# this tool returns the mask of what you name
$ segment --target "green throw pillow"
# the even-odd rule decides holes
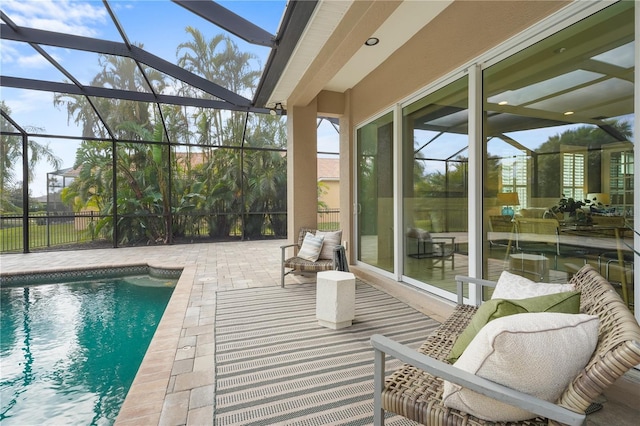
[[[454,363],[460,356],[482,327],[490,321],[498,318],[521,313],[530,313],[549,312],[575,314],[579,313],[580,307],[580,291],[570,291],[516,300],[498,299],[492,299],[487,301],[482,304],[472,318],[469,324],[466,328],[459,336],[454,344],[448,359],[449,362]]]

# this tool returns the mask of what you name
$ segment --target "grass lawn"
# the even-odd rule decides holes
[[[91,234],[87,231],[77,231],[73,222],[70,223],[55,223],[47,225],[43,225],[31,224],[29,231],[29,244],[30,248],[38,248],[76,243],[87,242],[91,241]],[[23,226],[13,227],[0,229],[0,252],[21,252],[23,249]]]

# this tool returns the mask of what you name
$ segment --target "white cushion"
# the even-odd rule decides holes
[[[409,238],[413,238],[417,239],[421,241],[431,241],[432,239],[431,234],[427,231],[420,228],[409,228],[408,227],[406,236]]]
[[[330,260],[333,259],[333,252],[336,246],[340,245],[342,237],[342,230],[336,231],[317,231],[315,236],[323,236],[324,240],[321,252],[318,259],[326,259]]]
[[[507,271],[503,271],[497,283],[492,295],[491,299],[521,299],[570,291],[574,291],[576,287],[572,284],[554,284],[535,282],[522,276],[511,273]]]
[[[541,313],[523,313],[495,319],[483,327],[454,365],[463,370],[492,381],[551,402],[556,402],[562,393],[585,366],[590,359],[598,340],[599,317],[582,314]],[[517,421],[536,417],[532,413],[482,395],[445,380],[443,392],[443,405],[474,415],[479,418],[492,421]]]
[[[324,237],[322,236],[315,236],[307,231],[303,243],[297,255],[297,257],[313,262],[317,261],[321,251],[323,243]]]

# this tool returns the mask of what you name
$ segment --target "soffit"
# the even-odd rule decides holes
[[[380,43],[375,46],[365,46],[363,41],[358,51],[341,64],[338,72],[328,78],[323,84],[323,90],[343,92],[353,87],[375,69],[448,6],[453,1],[448,0],[435,2],[429,1],[403,1],[370,36],[380,38]],[[286,106],[286,101],[304,78],[312,63],[325,46],[330,37],[339,26],[357,25],[357,22],[346,22],[347,13],[355,1],[339,1],[321,0],[318,5],[287,65],[271,95],[267,105],[274,105],[279,102]],[[333,58],[340,57],[336,54]]]
[[[286,105],[286,100],[300,81],[313,61],[322,49],[329,38],[339,24],[354,1],[329,1],[321,0],[317,6],[305,30],[270,96],[267,106],[274,106],[277,102]]]

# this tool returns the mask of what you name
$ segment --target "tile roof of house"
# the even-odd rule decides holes
[[[339,159],[335,158],[317,158],[317,174],[318,180],[339,180],[340,176],[339,167]]]

